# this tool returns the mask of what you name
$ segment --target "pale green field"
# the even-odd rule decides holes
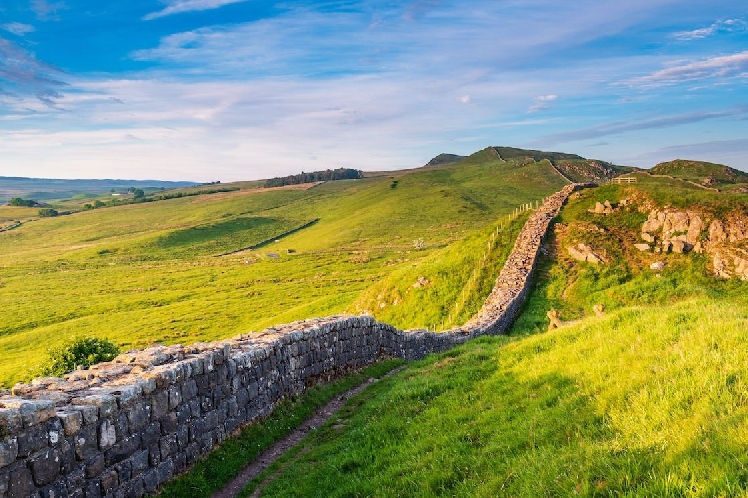
[[[425,277],[434,283],[432,289],[454,288],[457,294],[466,286],[470,271],[456,271],[474,263],[468,254],[485,243],[500,218],[522,203],[538,200],[562,187],[564,183],[543,164],[497,163],[489,153],[480,152],[458,165],[393,174],[398,183],[393,189],[391,176],[327,183],[308,190],[241,191],[100,209],[54,218],[34,220],[17,229],[0,233],[0,306],[4,311],[0,330],[0,383],[8,385],[24,378],[42,361],[46,348],[73,337],[94,336],[109,339],[128,349],[157,343],[170,344],[220,339],[299,319],[361,310],[370,301],[363,292],[392,274],[392,287],[411,285],[410,279]],[[442,293],[425,291],[422,298],[404,301],[397,314],[402,327],[430,326],[448,321],[450,310]],[[225,257],[214,256],[257,243],[319,218],[318,223],[259,249]],[[477,307],[495,277],[484,271],[477,285],[470,287],[469,307]],[[423,238],[426,250],[415,250],[413,239]],[[444,274],[462,275],[446,285]],[[504,244],[510,244],[511,235],[504,236]]]

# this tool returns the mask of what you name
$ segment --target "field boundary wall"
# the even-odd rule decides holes
[[[67,375],[65,379],[41,378],[14,387],[11,395],[0,396],[0,498],[96,498],[101,497],[136,498],[149,494],[242,427],[268,415],[281,400],[300,393],[313,384],[333,378],[386,357],[414,360],[448,349],[485,334],[503,334],[509,329],[528,293],[542,239],[570,193],[586,185],[573,184],[548,197],[526,222],[483,308],[465,325],[443,332],[398,329],[368,316],[343,316],[313,319],[284,325],[214,343],[200,343],[189,346],[156,346],[118,356],[114,361]]]

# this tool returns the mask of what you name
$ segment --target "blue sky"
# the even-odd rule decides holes
[[[251,0],[130,0],[122,3],[96,0],[3,0],[0,4],[0,176],[230,181],[341,167],[376,170],[418,167],[440,152],[468,154],[493,144],[561,151],[641,167],[676,158],[710,160],[748,171],[748,3],[743,0],[567,0],[387,1],[383,0],[275,1]]]

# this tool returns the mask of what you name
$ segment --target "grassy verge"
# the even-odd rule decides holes
[[[745,334],[748,317],[745,299],[730,302],[701,299],[658,308],[630,308],[544,334],[521,338],[484,338],[412,365],[405,373],[372,386],[347,409],[310,438],[300,456],[263,490],[263,496],[291,497],[314,496],[458,496],[471,497],[516,496],[736,496],[748,492],[748,399],[745,394],[748,380],[748,338]]]
[[[198,461],[191,470],[170,482],[157,495],[162,498],[181,498],[187,496],[192,498],[207,497],[227,484],[241,469],[274,443],[288,434],[321,407],[337,396],[360,384],[370,377],[379,378],[404,362],[398,360],[387,360],[370,366],[357,373],[349,375],[333,383],[320,385],[311,388],[297,399],[284,401],[265,420],[244,429],[239,436],[227,441],[205,458]]]

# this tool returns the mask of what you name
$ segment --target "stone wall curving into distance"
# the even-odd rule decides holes
[[[215,343],[165,347],[157,346],[120,355],[112,362],[69,374],[64,378],[40,378],[14,387],[12,396],[0,396],[0,498],[51,497],[141,497],[180,472],[243,425],[251,423],[270,413],[280,400],[303,391],[308,386],[369,364],[386,355],[411,360],[445,350],[481,335],[506,333],[528,293],[542,239],[570,193],[584,185],[574,184],[549,197],[528,219],[483,308],[466,325],[441,333],[418,330],[403,331],[367,316],[348,316],[313,319],[285,325]]]

